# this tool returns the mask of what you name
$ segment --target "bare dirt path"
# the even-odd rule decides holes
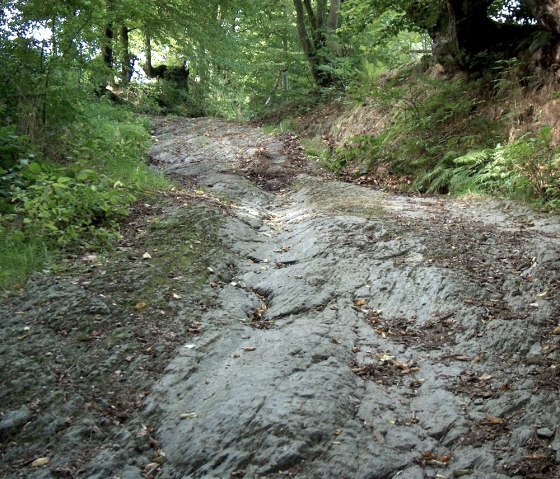
[[[3,373],[2,383],[18,390],[19,396],[3,391],[2,462],[6,477],[313,478],[558,478],[560,458],[560,223],[557,217],[541,217],[509,203],[403,197],[322,177],[307,164],[295,137],[272,137],[252,127],[211,119],[160,121],[152,160],[188,188],[138,211],[116,256],[105,260],[77,258],[76,263],[95,263],[65,276],[48,274],[3,304],[2,360],[11,370]],[[50,459],[46,465],[31,467],[39,456]],[[96,324],[83,334],[81,321]]]

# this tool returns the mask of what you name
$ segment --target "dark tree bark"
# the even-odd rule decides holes
[[[318,86],[328,88],[336,84],[337,79],[329,67],[335,53],[329,41],[334,35],[338,27],[340,0],[331,0],[329,8],[327,0],[317,0],[315,11],[310,0],[294,0],[294,5],[296,12],[296,19],[298,35],[301,45],[309,64],[314,80]]]
[[[146,61],[143,67],[144,71],[149,78],[154,78],[158,80],[164,79],[175,83],[179,89],[188,90],[188,80],[190,71],[185,61],[182,66],[168,66],[164,64],[154,67],[152,64],[151,40],[149,34],[145,34],[145,47]]]
[[[554,35],[560,35],[560,0],[525,0],[526,4],[529,8],[534,17],[538,19],[544,27]]]
[[[143,69],[148,78],[155,78],[159,76],[154,70],[152,63],[152,55],[151,42],[151,38],[149,33],[145,33],[145,49],[146,61],[144,65],[143,64]]]
[[[458,69],[469,71],[485,69],[499,59],[515,57],[529,47],[531,37],[539,30],[537,26],[530,24],[501,23],[491,18],[489,12],[493,0],[447,0],[439,15],[431,25],[421,25],[428,31],[434,43],[434,57],[449,70]],[[412,7],[407,14],[415,21],[422,22],[422,17],[426,18],[425,11],[420,7]]]
[[[122,25],[119,32],[120,34],[121,58],[121,80],[122,84],[126,85],[130,83],[133,74],[134,64],[134,59],[130,53],[129,34],[131,30],[124,25]]]
[[[114,57],[113,44],[114,36],[113,25],[113,21],[112,21],[115,9],[115,4],[114,0],[107,0],[107,16],[109,20],[105,26],[104,35],[104,40],[102,48],[102,55],[104,63],[107,67],[112,70],[114,65]]]

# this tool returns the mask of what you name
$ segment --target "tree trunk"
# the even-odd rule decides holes
[[[130,31],[124,24],[120,28],[121,57],[121,81],[124,86],[130,83],[133,73],[134,61],[130,53],[129,36]]]
[[[107,15],[108,21],[106,24],[104,32],[104,40],[102,48],[102,54],[103,60],[105,64],[108,68],[112,70],[114,65],[114,60],[113,41],[114,37],[113,24],[113,18],[114,14],[115,6],[114,0],[108,0],[107,5]]]
[[[155,76],[153,71],[152,60],[151,39],[150,35],[146,31],[145,36],[145,49],[146,61],[143,67],[143,69],[146,74],[148,78],[154,78]]]
[[[296,12],[296,21],[298,34],[301,45],[310,66],[311,72],[315,81],[318,86],[326,88],[332,87],[336,82],[335,76],[329,68],[332,60],[331,57],[336,53],[329,49],[328,41],[331,36],[335,34],[338,23],[340,4],[340,0],[331,0],[330,7],[327,14],[327,0],[317,0],[317,9],[315,13],[310,0],[294,0],[294,4]],[[309,32],[306,24],[309,25]]]
[[[524,0],[534,17],[538,19],[546,29],[555,35],[560,35],[560,0]]]
[[[338,25],[341,0],[331,0],[331,2],[328,20],[328,24],[327,24],[329,32],[332,33],[336,32]]]
[[[513,58],[526,48],[525,42],[537,31],[537,27],[529,24],[518,24],[500,23],[492,19],[488,12],[493,0],[447,0],[447,11],[443,10],[433,26],[426,26],[427,30],[434,41],[434,55],[448,70],[459,69],[470,71],[486,69],[498,59]],[[413,15],[421,14],[422,10],[418,9]]]
[[[316,52],[314,46],[309,38],[305,24],[305,18],[304,7],[301,0],[294,0],[294,4],[296,11],[296,16],[297,30],[301,45],[310,66],[312,74],[316,82],[319,83],[319,73]]]

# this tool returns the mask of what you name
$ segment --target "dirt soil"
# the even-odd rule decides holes
[[[175,191],[146,200],[123,226],[123,238],[112,255],[71,257],[62,271],[46,271],[0,303],[0,441],[0,476],[8,478],[306,478],[422,479],[461,478],[560,478],[560,218],[540,215],[509,202],[401,196],[327,177],[306,161],[297,138],[289,134],[271,136],[254,127],[212,119],[159,120],[151,160],[179,183]]]

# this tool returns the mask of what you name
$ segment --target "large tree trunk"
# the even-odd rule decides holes
[[[335,52],[333,48],[329,48],[330,40],[335,33],[338,26],[340,0],[332,0],[328,9],[328,0],[317,0],[316,12],[313,8],[311,0],[294,0],[297,29],[301,45],[310,66],[311,72],[316,83],[319,87],[328,88],[333,86],[337,80],[330,67]]]
[[[470,71],[486,68],[498,59],[515,57],[527,47],[524,43],[537,31],[537,27],[529,24],[519,24],[499,23],[491,18],[488,12],[493,0],[446,0],[447,9],[442,11],[434,25],[427,26],[427,30],[434,41],[434,56],[448,69],[460,69]],[[422,15],[422,9],[411,14]]]
[[[317,58],[315,48],[311,41],[306,29],[305,20],[304,5],[302,4],[302,0],[294,0],[294,4],[296,12],[296,19],[298,35],[302,48],[310,66],[311,71],[316,83],[319,83],[319,75]],[[312,26],[317,24],[315,23],[313,15],[310,19]],[[313,11],[311,11],[312,15]]]
[[[538,19],[546,29],[555,35],[560,35],[560,0],[524,0],[534,17]]]

